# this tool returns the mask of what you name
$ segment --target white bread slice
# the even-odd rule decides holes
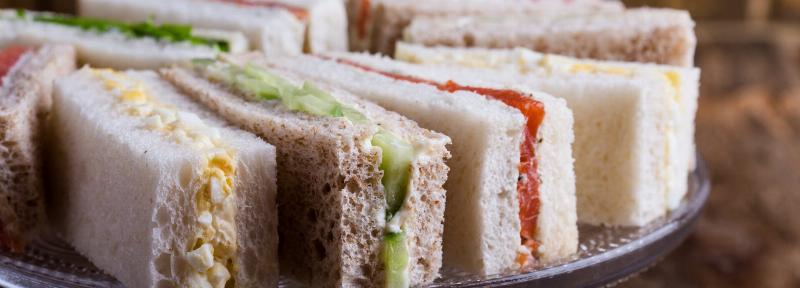
[[[648,77],[661,77],[657,75],[645,75],[631,79],[605,75],[520,75],[504,71],[438,66],[424,66],[398,62],[387,62],[381,66],[386,69],[437,81],[455,80],[470,85],[491,87],[500,86],[522,85],[565,99],[574,116],[575,143],[573,147],[575,163],[578,221],[590,224],[625,225],[643,225],[668,212],[668,189],[674,178],[672,165],[676,165],[678,154],[669,151],[675,144],[674,129],[671,129],[669,84]]]
[[[119,69],[131,68],[140,69],[163,67],[173,63],[185,61],[198,57],[213,57],[219,53],[211,47],[192,45],[184,42],[178,43],[170,43],[149,38],[132,39],[120,33],[114,32],[101,33],[94,31],[85,31],[78,28],[19,19],[16,15],[17,10],[3,9],[0,13],[0,45],[16,44],[36,46],[51,43],[69,44],[76,47],[79,61],[97,67],[103,67]],[[239,52],[246,47],[246,41],[242,35],[235,33],[231,36],[233,40],[232,52]],[[206,33],[216,34],[225,33],[220,31],[206,31]],[[47,14],[27,11],[26,14],[43,15]]]
[[[527,0],[508,0],[504,1],[484,0],[439,0],[435,1],[413,0],[348,0],[348,14],[350,21],[350,34],[351,48],[357,51],[366,51],[379,52],[391,55],[396,41],[402,38],[402,30],[414,19],[420,17],[440,17],[490,15],[539,15],[567,10],[573,13],[583,13],[601,11],[619,11],[624,9],[622,3],[617,1],[580,0],[574,1],[548,0],[531,1]]]
[[[88,69],[83,69],[57,82],[54,95],[52,131],[54,136],[51,151],[54,193],[51,220],[62,234],[80,253],[128,287],[178,287],[188,285],[180,278],[190,269],[185,257],[198,227],[195,206],[203,153],[185,144],[178,144],[160,132],[143,129],[141,120],[125,116],[114,105],[113,96],[103,87],[104,82],[94,77]],[[235,283],[243,287],[275,287],[278,279],[277,253],[276,158],[275,148],[252,135],[232,128],[180,94],[153,72],[125,72],[128,76],[142,81],[152,96],[181,110],[197,114],[207,125],[218,129],[226,147],[236,152],[235,195],[235,225],[237,239]]]
[[[270,65],[299,73],[343,88],[415,120],[425,127],[446,133],[453,139],[450,180],[445,184],[448,191],[448,205],[445,215],[445,264],[486,276],[511,269],[520,245],[519,206],[516,189],[522,132],[525,120],[519,111],[500,102],[469,92],[445,93],[429,85],[411,84],[314,57],[296,57],[291,59],[272,59]],[[563,101],[538,92],[525,91],[546,105],[545,119],[538,136],[543,140],[536,149],[541,180],[540,195],[542,203],[537,239],[542,245],[538,254],[541,260],[549,261],[573,253],[577,248],[577,234],[571,149],[572,137],[572,115]],[[360,59],[381,68],[383,62],[388,60],[364,56]]]
[[[255,9],[251,7],[237,5],[220,1],[172,0],[167,1],[155,0],[81,0],[79,4],[79,14],[83,16],[124,21],[144,21],[151,18],[157,23],[172,23],[187,24],[202,28],[239,31],[245,34],[248,39],[252,49],[260,50],[268,55],[293,54],[298,54],[302,52],[305,29],[303,24],[290,13],[281,9]]]
[[[528,48],[539,52],[559,54],[583,58],[644,62],[692,67],[696,43],[693,22],[688,12],[669,9],[635,8],[622,11],[596,13],[583,15],[570,12],[539,15],[535,17],[491,16],[475,17],[415,18],[404,32],[404,41],[432,46],[437,45],[463,47],[508,48],[521,47]]]
[[[307,14],[307,19],[304,19],[307,25],[306,29],[305,44],[304,48],[305,52],[318,53],[325,51],[346,51],[348,48],[348,24],[347,13],[343,0],[250,0],[257,5],[260,1],[269,5],[275,3],[304,9]]]
[[[161,71],[162,76],[230,121],[276,145],[278,151],[281,254],[282,271],[314,287],[381,286],[384,281],[383,265],[379,256],[385,224],[385,204],[383,188],[380,184],[382,173],[378,168],[381,157],[380,151],[366,144],[377,130],[375,123],[418,146],[419,151],[425,151],[412,162],[412,175],[410,191],[404,205],[410,209],[410,221],[404,230],[408,238],[409,260],[409,284],[420,285],[430,283],[439,276],[445,197],[444,185],[448,169],[444,162],[450,155],[445,146],[451,141],[447,136],[421,128],[411,121],[328,85],[315,85],[331,94],[341,102],[362,112],[375,124],[355,124],[341,118],[323,117],[291,112],[275,101],[251,101],[239,96],[222,86],[209,82],[188,70],[174,68]],[[297,83],[303,78],[290,73],[272,71]]]
[[[65,45],[53,45],[30,51],[23,55],[3,78],[0,85],[0,224],[0,237],[6,246],[13,251],[21,252],[29,238],[35,234],[45,219],[42,162],[42,144],[48,143],[43,130],[50,110],[52,85],[55,79],[75,69],[75,52],[73,48]]]
[[[674,123],[676,145],[672,153],[676,153],[675,163],[671,165],[673,177],[668,192],[668,206],[674,210],[681,202],[688,189],[688,172],[695,168],[694,123],[699,94],[699,69],[641,63],[585,60],[555,55],[538,53],[524,48],[506,49],[427,47],[415,44],[398,43],[395,58],[407,62],[423,64],[454,64],[464,66],[500,70],[523,74],[543,75],[558,74],[566,75],[581,74],[600,74],[614,76],[624,79],[643,77],[655,82],[668,83],[674,91],[673,100],[668,102],[673,116],[670,117]]]

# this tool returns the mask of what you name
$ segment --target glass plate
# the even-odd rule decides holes
[[[432,287],[483,287],[487,286],[502,287],[594,287],[615,284],[653,265],[679,245],[689,235],[708,196],[710,187],[709,176],[702,159],[698,156],[698,167],[689,176],[689,190],[686,198],[678,209],[646,226],[639,228],[611,228],[581,225],[579,252],[568,260],[528,272],[479,278],[459,271],[444,269],[441,277]],[[118,281],[102,272],[83,257],[77,254],[70,246],[51,234],[45,233],[30,244],[23,254],[13,254],[0,248],[0,287],[123,287]],[[298,285],[289,279],[281,279],[281,287],[293,287]]]

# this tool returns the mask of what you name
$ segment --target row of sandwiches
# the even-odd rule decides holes
[[[593,0],[566,1],[562,0],[532,1],[528,0],[451,0],[435,1],[413,0],[260,0],[178,0],[166,2],[155,0],[80,0],[78,8],[82,18],[50,13],[22,13],[8,9],[0,14],[0,43],[7,42],[39,44],[53,40],[76,45],[82,61],[113,67],[153,68],[191,57],[205,57],[224,52],[234,53],[257,49],[268,55],[296,55],[303,52],[314,53],[351,50],[376,52],[393,55],[397,41],[433,46],[438,45],[464,47],[508,48],[523,47],[540,52],[607,60],[647,62],[688,67],[692,65],[696,40],[693,31],[694,23],[685,11],[645,8],[626,9],[617,1]],[[127,57],[118,60],[119,53]],[[147,56],[158,53],[159,57]]]
[[[97,266],[130,287],[275,287],[281,273],[313,287],[391,286],[400,287],[427,285],[437,279],[443,266],[485,276],[513,273],[565,261],[578,250],[578,224],[642,227],[679,206],[686,192],[688,172],[694,168],[694,119],[698,94],[699,70],[690,67],[694,46],[691,20],[682,11],[623,8],[616,2],[590,0],[572,1],[459,1],[332,1],[180,0],[170,1],[82,0],[80,12],[92,19],[40,12],[4,10],[0,18],[0,124],[0,212],[2,244],[17,252],[42,229],[53,229]],[[513,36],[542,47],[497,40],[516,48],[494,47],[492,30],[473,23],[490,20],[506,26],[517,18],[491,19],[492,15],[513,9],[520,20],[542,23],[541,40]],[[642,47],[631,50],[630,40],[606,23],[599,32],[580,26],[618,19],[656,18],[673,13],[656,27],[680,27],[669,35],[631,34]],[[341,21],[350,26],[350,45],[361,45],[360,33],[372,40],[360,49],[392,53],[393,57],[343,51],[349,38],[331,30]],[[559,53],[603,59],[636,60],[669,65],[579,59],[534,51],[553,52]],[[571,40],[562,36],[554,27],[585,31]],[[450,41],[460,31],[466,33],[461,44]],[[642,22],[637,33],[650,33]]]

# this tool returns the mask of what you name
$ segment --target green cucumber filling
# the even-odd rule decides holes
[[[193,45],[202,46],[208,46],[223,52],[228,52],[230,47],[228,41],[193,36],[191,26],[187,25],[171,24],[167,23],[160,25],[156,25],[151,21],[135,23],[129,23],[107,20],[76,17],[67,15],[45,14],[30,16],[31,21],[81,28],[79,29],[103,32],[116,31],[132,38],[151,38],[175,43],[180,42],[187,42]],[[17,15],[19,19],[27,19],[26,11],[22,10],[18,10]]]
[[[239,90],[243,93],[262,100],[279,100],[287,109],[319,116],[342,117],[354,123],[369,123],[367,117],[358,111],[341,103],[328,93],[307,82],[298,86],[260,67],[250,64],[242,66],[227,62],[208,59],[197,59],[192,62],[193,68],[210,79],[220,82]],[[387,223],[400,211],[406,198],[411,174],[411,163],[415,154],[413,146],[407,141],[383,129],[372,136],[371,145],[381,147],[382,157],[379,169],[384,172],[381,182],[385,191],[386,219]],[[408,255],[404,231],[386,231],[383,239],[382,258],[386,273],[386,287],[408,287],[407,277]]]
[[[409,256],[405,242],[405,234],[401,232],[399,233],[388,233],[384,235],[382,254],[382,260],[385,266],[385,273],[386,279],[385,286],[389,288],[400,288],[409,286],[408,279],[406,272],[406,268],[408,264]]]

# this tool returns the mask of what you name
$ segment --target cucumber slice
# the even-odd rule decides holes
[[[387,219],[390,219],[402,206],[407,193],[411,171],[411,164],[414,154],[413,145],[386,131],[382,130],[373,136],[371,143],[374,146],[380,147],[382,151],[382,158],[378,169],[385,171],[381,181],[384,187],[387,207]]]
[[[262,68],[251,64],[241,67],[234,64],[207,59],[197,59],[191,62],[195,69],[202,71],[208,77],[235,87],[243,92],[260,98],[264,100],[274,100],[279,99],[286,108],[319,116],[344,117],[354,123],[364,124],[369,122],[365,115],[352,108],[345,106],[327,92],[316,87],[309,82],[305,82],[299,87],[284,79]]]
[[[382,258],[385,268],[385,287],[390,288],[394,288],[409,287],[407,271],[406,271],[408,263],[408,253],[405,241],[405,234],[401,232],[399,233],[391,233],[384,235],[383,241]]]

